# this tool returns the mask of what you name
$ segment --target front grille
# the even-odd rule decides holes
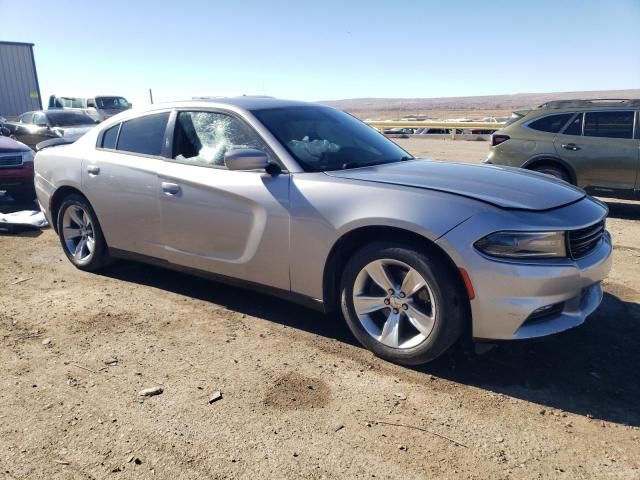
[[[22,163],[22,154],[9,154],[11,155],[4,154],[0,154],[0,167],[11,167],[20,166]]]
[[[605,232],[605,221],[603,220],[595,224],[585,228],[568,232],[568,244],[570,256],[574,259],[578,259],[586,256],[597,247]]]

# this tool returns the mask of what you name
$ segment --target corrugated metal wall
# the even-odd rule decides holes
[[[39,88],[33,53],[33,45],[29,44],[13,42],[0,42],[0,116],[13,117],[30,110],[37,110],[42,108]]]

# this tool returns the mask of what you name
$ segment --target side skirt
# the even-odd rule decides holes
[[[158,258],[135,253],[110,247],[108,250],[111,257],[120,259],[148,264],[196,276],[202,278],[226,284],[232,286],[262,293],[284,299],[323,313],[327,313],[324,303],[318,299],[286,290],[280,289],[249,281],[192,268],[179,265]]]
[[[628,200],[640,200],[640,191],[636,190],[628,189],[616,189],[601,187],[586,187],[585,190],[588,194],[595,196],[607,197]]]

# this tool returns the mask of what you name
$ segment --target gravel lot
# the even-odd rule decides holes
[[[53,230],[19,235],[0,235],[0,325],[2,330],[0,408],[0,479],[261,478],[471,478],[475,479],[504,478],[640,478],[640,247],[640,202],[611,201],[609,226],[615,241],[614,265],[602,307],[580,328],[536,342],[505,343],[479,356],[459,347],[432,364],[414,369],[391,365],[358,346],[341,320],[259,294],[144,265],[121,262],[98,276],[78,271],[65,259]],[[487,154],[488,142],[397,140],[410,151],[442,159],[479,161]],[[24,208],[0,196],[0,212]],[[141,389],[162,386],[161,395],[141,397]],[[223,398],[208,403],[217,390]]]

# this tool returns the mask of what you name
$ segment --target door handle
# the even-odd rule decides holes
[[[562,148],[573,151],[577,151],[580,150],[580,146],[579,148],[575,143],[569,143],[567,144],[562,144]]]
[[[181,188],[178,184],[166,182],[162,182],[161,185],[162,190],[165,194],[174,196],[180,194],[181,190]]]
[[[100,169],[99,167],[94,165],[91,165],[87,167],[87,171],[89,175],[97,175],[100,173]]]

